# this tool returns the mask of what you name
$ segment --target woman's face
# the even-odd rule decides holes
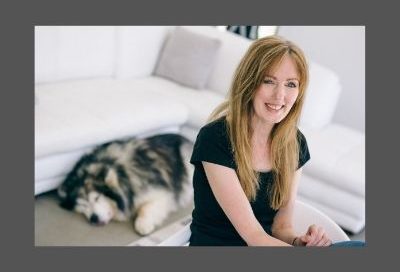
[[[299,93],[299,77],[295,63],[290,56],[285,55],[279,67],[275,70],[273,74],[266,74],[261,84],[257,89],[253,101],[253,105],[255,113],[254,117],[265,123],[272,124],[272,125],[280,122],[286,117],[296,100]]]

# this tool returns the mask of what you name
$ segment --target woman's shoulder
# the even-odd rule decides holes
[[[221,117],[217,119],[208,123],[201,128],[196,139],[196,143],[201,143],[208,142],[208,144],[216,146],[228,150],[232,150],[228,133],[226,117]]]
[[[197,136],[194,146],[192,156],[190,162],[195,165],[201,161],[205,161],[210,162],[221,165],[231,168],[235,169],[235,165],[234,161],[233,154],[228,135],[226,129],[226,125],[225,118],[221,118],[204,125],[201,129]]]
[[[299,128],[297,130],[297,137],[299,145],[299,167],[303,166],[307,161],[311,159],[310,153],[305,135],[301,132]]]
[[[225,117],[221,117],[204,125],[200,130],[201,134],[206,135],[218,136],[225,137],[227,136],[227,128],[226,119]]]
[[[306,138],[302,132],[298,127],[297,130],[297,137],[299,142],[306,141]]]
[[[301,147],[306,146],[307,146],[307,140],[305,136],[302,131],[298,128],[297,129],[297,136],[298,142]]]

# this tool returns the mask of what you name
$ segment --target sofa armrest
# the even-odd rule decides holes
[[[358,131],[340,124],[333,123],[326,126],[322,129],[316,130],[304,128],[300,128],[303,133],[306,137],[311,156],[311,160],[304,166],[304,173],[308,174],[313,177],[323,180],[330,185],[346,190],[360,196],[365,196],[365,135]]]
[[[332,71],[326,67],[312,61],[309,61],[309,84],[307,88],[306,96],[300,121],[301,126],[313,129],[320,129],[329,124],[332,120],[339,98],[342,89],[340,83],[338,76]]]

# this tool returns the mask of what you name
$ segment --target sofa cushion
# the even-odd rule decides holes
[[[186,125],[199,128],[206,124],[206,122],[210,115],[215,109],[216,107],[224,101],[224,97],[212,91],[208,90],[203,90],[200,92],[196,92],[183,89],[174,89],[173,92],[176,96],[177,100],[185,104],[188,108],[189,114],[188,121]]]
[[[357,195],[349,191],[331,185],[317,178],[314,178],[304,173],[299,184],[298,193],[306,198],[322,204],[336,210],[358,219],[365,219],[365,197]]]
[[[163,77],[167,78],[184,85],[197,89],[204,88],[214,63],[216,54],[220,46],[219,40],[195,33],[182,27],[177,27],[170,35],[166,42],[161,54],[154,74]]]
[[[338,77],[334,72],[329,69],[309,60],[309,84],[308,86],[300,122],[301,126],[313,129],[320,129],[329,124],[332,120],[341,91],[341,88]]]
[[[207,89],[201,89],[201,91],[197,91],[191,88],[178,84],[173,81],[157,76],[151,76],[153,77],[144,78],[140,80],[136,79],[128,80],[129,84],[136,86],[138,88],[146,90],[150,90],[155,93],[159,94],[159,96],[166,97],[184,105],[188,111],[188,119],[185,125],[199,128],[203,126],[211,113],[218,105],[224,101],[224,97],[218,93]]]
[[[65,178],[65,175],[61,175],[63,176],[58,176],[44,179],[37,181],[39,180],[35,180],[34,194],[35,196],[55,189],[62,183]]]
[[[35,169],[34,173],[35,179],[35,184],[39,181],[58,176],[62,176],[67,174],[71,170],[73,166],[79,159],[83,154],[90,151],[94,146],[84,148],[63,153],[59,153],[52,155],[50,155],[35,159]]]
[[[199,128],[203,126],[212,112],[218,105],[224,101],[224,97],[217,93],[206,89],[202,89],[200,93],[190,88],[173,84],[169,81],[170,88],[166,89],[163,93],[180,102],[186,106],[188,110],[188,120],[186,124],[190,126]],[[164,87],[168,85],[164,83]]]
[[[187,121],[188,116],[187,107],[171,97],[161,95],[150,88],[146,88],[146,80],[137,80],[139,84],[133,84],[129,81],[106,79],[87,80],[63,82],[48,84],[41,84],[34,86],[40,102],[35,108],[35,158],[45,156],[50,154],[66,152],[105,142],[118,138],[135,135],[159,128],[181,125]],[[163,88],[158,84],[157,88]]]
[[[331,124],[320,130],[313,130],[300,128],[306,137],[310,151],[311,159],[309,163],[305,165],[304,170],[305,173],[322,181],[330,185],[347,191],[360,196],[365,196],[365,135],[362,133],[339,124]]]
[[[215,63],[205,87],[208,89],[215,91],[225,96],[229,90],[235,70],[251,43],[251,41],[243,37],[227,31],[219,31],[216,27],[208,26],[184,26],[194,32],[214,38],[218,39],[221,43],[221,47],[218,51],[215,58]]]

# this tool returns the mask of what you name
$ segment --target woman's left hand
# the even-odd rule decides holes
[[[302,236],[299,237],[300,241],[306,246],[329,246],[333,243],[332,242],[326,234],[325,231],[322,227],[314,225],[310,225],[306,233]]]

